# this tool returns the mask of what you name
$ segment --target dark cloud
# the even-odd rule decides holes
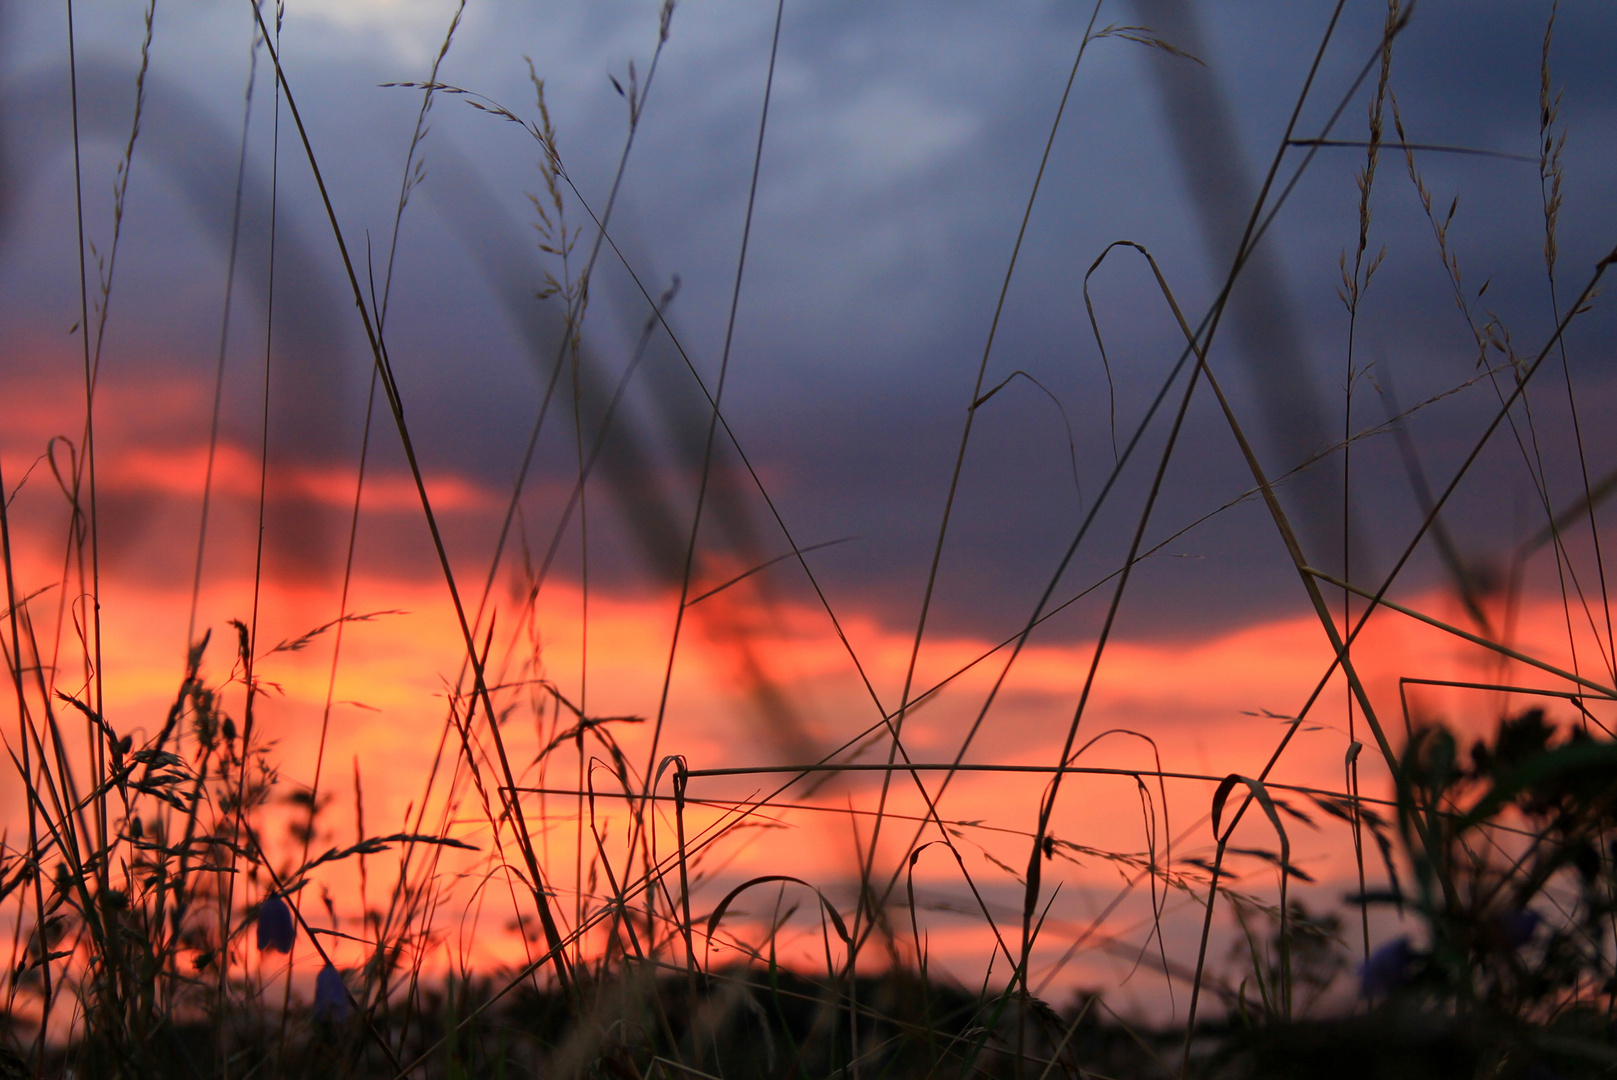
[[[732,428],[799,543],[860,537],[811,557],[832,602],[902,625],[917,612],[969,395],[1023,208],[1087,12],[1060,5],[995,8],[894,4],[788,9],[724,407]],[[1117,38],[1095,42],[1079,73],[1001,315],[986,386],[1025,370],[1062,403],[1019,378],[979,410],[941,568],[935,624],[942,630],[1009,634],[1026,615],[1112,467],[1112,413],[1124,443],[1181,350],[1182,341],[1144,265],[1118,254],[1091,283],[1112,366],[1109,387],[1084,310],[1082,274],[1108,242],[1130,238],[1153,251],[1193,323],[1211,299],[1228,263],[1234,195],[1214,204],[1198,195],[1195,155],[1228,165],[1236,194],[1263,175],[1323,27],[1323,12],[1273,4],[1201,8],[1205,70]],[[668,317],[686,355],[656,329],[605,434],[590,503],[595,582],[665,581],[679,572],[706,431],[705,402],[685,359],[714,387],[733,280],[767,54],[770,11],[679,8],[614,220],[614,237],[653,296],[682,278]],[[424,149],[426,176],[406,215],[387,333],[422,461],[499,492],[512,482],[560,350],[559,310],[532,297],[543,268],[522,193],[539,190],[536,147],[516,128],[441,96]],[[160,26],[148,128],[139,147],[117,330],[153,364],[210,380],[246,64],[246,37],[204,55],[178,11]],[[1337,254],[1357,242],[1356,149],[1325,149],[1314,159],[1265,239],[1264,260],[1214,348],[1213,360],[1275,474],[1341,433],[1347,317],[1337,296]],[[348,292],[304,165],[283,114],[273,453],[283,460],[353,466],[369,370]],[[546,21],[523,8],[472,12],[444,75],[531,114],[523,51],[547,78],[564,157],[591,205],[601,207],[625,132],[623,105],[605,75],[646,74],[655,8],[595,6]],[[301,24],[294,5],[287,62],[352,248],[381,258],[417,97],[374,84],[422,74],[432,45],[404,54],[377,47],[377,23]],[[1548,6],[1422,4],[1395,55],[1392,83],[1412,139],[1532,154],[1537,140],[1539,43]],[[1400,153],[1382,154],[1370,243],[1389,250],[1360,318],[1353,429],[1384,421],[1390,393],[1406,408],[1475,376],[1475,354]],[[1416,160],[1440,215],[1461,195],[1449,237],[1469,297],[1480,322],[1496,315],[1524,356],[1537,353],[1554,321],[1542,267],[1542,213],[1535,165],[1424,152]],[[1189,633],[1294,607],[1301,596],[1262,507],[1248,501],[1170,544],[1136,574],[1125,633]],[[71,242],[60,78],[14,79],[6,120],[7,349],[16,357],[24,323],[60,306]],[[573,435],[573,374],[565,369],[537,447],[522,525],[541,552],[635,352],[648,308],[609,248],[598,271],[579,382],[583,438]],[[1570,131],[1560,265],[1563,306],[1609,244],[1611,86],[1602,74],[1617,22],[1600,8],[1565,8],[1552,54]],[[1579,482],[1558,356],[1534,384],[1535,434],[1502,429],[1446,518],[1466,559],[1497,558],[1533,521],[1526,465],[1542,456],[1555,502],[1570,502]],[[1146,540],[1153,545],[1251,486],[1224,421],[1203,391],[1192,404]],[[251,446],[257,399],[249,376],[266,293],[270,96],[261,82],[243,208],[242,330],[227,389],[229,433]],[[1387,434],[1354,449],[1357,565],[1387,566],[1421,516],[1404,457]],[[780,555],[786,541],[722,430],[706,542],[743,564]],[[1058,592],[1064,596],[1113,570],[1126,549],[1178,397],[1172,392]],[[1487,380],[1420,412],[1408,425],[1418,467],[1440,488],[1498,405]],[[1599,310],[1571,341],[1570,363],[1593,472],[1610,462],[1609,317]],[[1313,134],[1376,46],[1380,12],[1351,10],[1328,54],[1300,129]],[[1286,486],[1286,501],[1326,565],[1339,565],[1339,456]],[[115,162],[133,69],[128,47],[86,77],[93,165]],[[1227,129],[1212,146],[1174,133],[1158,64]],[[45,73],[59,60],[41,22],[13,16],[5,48]],[[487,555],[498,514],[452,526],[466,559]],[[1359,91],[1333,135],[1364,138],[1366,91]],[[390,419],[379,414],[377,468],[401,467]],[[1102,11],[1101,22],[1150,22],[1146,3]],[[1090,602],[1059,622],[1065,633],[1093,626],[1100,607]],[[774,589],[803,590],[789,563],[762,576]],[[1438,558],[1423,553],[1412,580],[1445,581]],[[576,547],[563,544],[556,573],[576,573]],[[196,438],[206,418],[176,418]]]

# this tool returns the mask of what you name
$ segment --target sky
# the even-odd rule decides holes
[[[1422,2],[1393,48],[1383,136],[1431,148],[1406,156],[1383,147],[1370,193],[1366,260],[1384,252],[1352,323],[1339,290],[1359,242],[1361,146],[1280,147],[1295,108],[1294,139],[1367,140],[1385,6],[1347,2],[1297,109],[1333,8],[1325,4],[1040,3],[785,3],[772,65],[773,5],[684,2],[658,50],[658,5],[468,3],[437,77],[460,92],[435,95],[395,244],[393,222],[422,92],[387,84],[426,79],[456,7],[441,0],[289,0],[279,46],[286,77],[363,290],[387,301],[384,332],[409,432],[462,596],[475,609],[487,578],[500,636],[521,625],[522,565],[547,572],[529,639],[549,677],[601,710],[657,714],[698,492],[704,492],[690,596],[802,548],[732,587],[694,606],[669,688],[667,751],[713,766],[804,761],[855,735],[899,703],[924,597],[928,616],[911,696],[1021,629],[1046,591],[1059,604],[1116,571],[1135,537],[1186,381],[1182,368],[1109,490],[1108,478],[1185,347],[1149,265],[1125,240],[1149,251],[1192,327],[1219,293],[1260,185],[1278,156],[1272,215],[1207,358],[1270,477],[1292,474],[1278,489],[1310,563],[1334,574],[1347,573],[1373,592],[1424,520],[1420,486],[1442,492],[1531,363],[1613,243],[1613,12],[1596,2],[1560,5],[1548,59],[1564,143],[1553,296],[1545,266],[1545,189],[1539,176],[1541,55],[1549,4]],[[364,441],[372,361],[319,188],[245,3],[175,0],[156,6],[146,93],[117,240],[96,394],[98,523],[111,695],[133,715],[162,703],[180,672],[195,579],[199,633],[252,609],[261,459],[266,501],[259,641],[287,640],[338,615],[361,444],[367,468],[347,612],[404,611],[346,629],[337,756],[402,776],[420,773],[463,647],[393,418],[380,396]],[[1257,769],[1280,730],[1330,662],[1325,637],[1217,402],[1203,383],[1189,401],[1121,603],[1085,732],[1127,727],[1156,737],[1169,769],[1212,775]],[[0,124],[0,462],[12,503],[23,592],[61,578],[65,508],[42,453],[85,422],[73,149],[63,12],[16,1],[0,6],[6,88]],[[1445,536],[1473,582],[1507,582],[1514,554],[1546,521],[1535,473],[1557,512],[1612,470],[1616,322],[1598,299],[1546,361],[1444,508]],[[76,3],[84,221],[92,285],[113,255],[113,195],[133,113],[142,5]],[[1058,754],[1113,595],[1106,583],[1039,627],[968,758],[1044,764]],[[1598,564],[1585,519],[1568,537],[1566,565],[1545,545],[1523,560],[1518,592],[1478,587],[1489,623],[1531,654],[1608,679]],[[540,249],[531,194],[547,201],[537,140],[489,108],[537,119],[530,68],[546,87],[577,274],[624,161],[574,360],[562,350],[563,301],[534,295],[561,261]],[[1374,697],[1396,717],[1399,676],[1495,671],[1484,653],[1381,612],[1363,646]],[[332,660],[327,636],[292,655],[277,705],[290,780],[305,783]],[[978,669],[915,718],[913,754],[951,758],[993,682]],[[1419,544],[1390,595],[1448,621],[1472,625],[1437,543]],[[1287,767],[1291,783],[1339,785],[1346,736],[1340,681]],[[958,814],[1027,828],[1035,803],[1022,785],[962,780]],[[1502,703],[1431,692],[1429,711],[1480,728]],[[501,569],[488,569],[536,418],[543,416]],[[1114,837],[1116,795],[1058,827]],[[200,578],[197,540],[217,384],[219,428]],[[828,874],[846,845],[836,824],[814,835]],[[701,484],[711,407],[723,383],[708,486]],[[1203,783],[1176,794],[1186,822],[1205,810]],[[628,157],[628,89],[645,92]],[[564,510],[590,457],[581,512]],[[1474,325],[1499,340],[1479,365]],[[1344,501],[1342,439],[1354,439]],[[1137,740],[1115,760],[1143,767]]]

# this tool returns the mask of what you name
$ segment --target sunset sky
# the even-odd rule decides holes
[[[1020,631],[1184,344],[1139,254],[1119,248],[1089,280],[1111,384],[1085,312],[1085,272],[1113,240],[1149,249],[1193,326],[1209,308],[1331,16],[1330,4],[1197,5],[1193,20],[1157,0],[1107,1],[1079,66],[996,326],[996,302],[1053,118],[1093,8],[1089,4],[786,3],[726,377],[719,430],[689,595],[804,547],[814,582],[791,557],[688,609],[658,749],[701,769],[805,763],[859,737],[899,704],[954,462],[991,325],[984,391],[1021,372],[976,411],[911,692],[912,699]],[[267,349],[270,361],[259,653],[338,617],[372,361],[322,203],[246,2],[159,3],[95,392],[97,503],[108,715],[120,730],[155,730],[183,669],[231,246],[238,154],[245,163],[197,631],[212,627],[211,674],[227,675],[232,619],[252,613]],[[490,672],[551,681],[594,716],[657,716],[711,412],[680,350],[712,392],[724,350],[774,27],[774,5],[685,1],[674,10],[591,289],[577,379],[564,363],[478,635],[494,620]],[[1381,150],[1367,255],[1386,249],[1354,326],[1353,413],[1344,415],[1349,322],[1338,289],[1358,243],[1360,147],[1290,148],[1271,201],[1306,160],[1208,357],[1272,478],[1355,433],[1348,508],[1354,582],[1376,590],[1424,517],[1410,462],[1441,492],[1515,386],[1504,352],[1478,354],[1401,150]],[[462,597],[473,615],[562,336],[562,300],[533,295],[561,263],[538,249],[539,146],[521,127],[439,93],[397,243],[384,329],[404,411]],[[1410,142],[1490,153],[1419,150],[1414,159],[1446,238],[1472,318],[1529,365],[1614,242],[1617,148],[1612,142],[1617,12],[1595,2],[1562,4],[1550,54],[1565,177],[1552,302],[1538,161],[1541,46],[1550,5],[1424,0],[1395,47],[1389,83]],[[1332,659],[1329,645],[1262,500],[1206,385],[1193,398],[1143,540],[1160,551],[1134,568],[1078,740],[1122,728],[1154,739],[1166,771],[1256,775]],[[44,453],[54,435],[78,441],[85,415],[65,21],[58,5],[0,3],[0,446],[20,595],[40,633],[73,653],[66,505]],[[1497,630],[1516,648],[1609,686],[1611,645],[1587,518],[1566,536],[1567,566],[1538,545],[1511,595],[1512,557],[1547,521],[1530,468],[1559,512],[1593,485],[1617,466],[1616,322],[1603,298],[1574,327],[1481,453],[1442,518]],[[466,652],[391,414],[377,396],[346,611],[378,617],[345,626],[325,768],[339,791],[330,826],[348,843],[356,766],[372,818],[392,831],[419,797]],[[456,6],[446,0],[289,0],[279,50],[348,247],[380,298],[419,90],[379,85],[427,78]],[[438,77],[530,120],[538,117],[527,61],[543,80],[561,162],[593,212],[602,213],[629,125],[623,89],[648,84],[659,4],[470,2]],[[1112,594],[1108,581],[1037,630],[965,756],[976,764],[1049,765],[1059,756]],[[83,0],[75,6],[92,329],[97,259],[111,256],[114,184],[131,121],[144,5]],[[717,882],[785,871],[846,891],[859,866],[848,807],[873,808],[881,777],[859,773],[781,799],[820,807],[777,813],[794,841],[738,833]],[[1401,743],[1400,676],[1572,687],[1386,610],[1355,651],[1391,738]],[[1330,139],[1363,143],[1374,79],[1348,93],[1381,38],[1384,5],[1347,3],[1293,136]],[[1185,380],[1179,377],[1051,596],[1063,603],[1118,569],[1140,518]],[[311,783],[336,634],[263,662],[279,689],[261,708],[288,786]],[[1053,832],[1095,850],[1146,850],[1133,779],[1072,779]],[[905,747],[914,761],[951,761],[1004,664],[1004,651],[961,676],[905,722]],[[1342,572],[1341,448],[1280,488],[1312,565]],[[1276,781],[1340,791],[1349,737],[1340,677],[1275,769]],[[650,311],[618,251],[654,298],[680,285],[639,360],[526,625],[522,566],[539,567]],[[970,773],[950,785],[943,816],[1029,831],[1045,776]],[[1336,908],[1355,873],[1344,833],[1293,823],[1294,858],[1319,882],[1308,902]],[[1477,632],[1430,537],[1388,596]],[[1017,922],[1024,839],[973,832],[970,870]],[[1086,859],[1059,904],[1052,963],[1121,881],[1106,860]],[[1480,733],[1499,717],[1499,695],[1427,688],[1410,694],[1419,714]],[[970,984],[988,955],[979,923],[939,914],[936,947]],[[1214,781],[1172,780],[1167,793],[1173,834],[1206,815]],[[1154,769],[1150,745],[1124,734],[1103,739],[1079,764]],[[693,798],[746,798],[773,789],[769,776],[693,778]],[[970,901],[956,869],[935,853],[916,870],[941,904]],[[1098,951],[1059,978],[1115,983],[1131,963]],[[572,191],[564,193],[576,274],[596,235]],[[651,751],[650,723],[618,729],[637,773]],[[914,822],[883,831],[884,874],[904,856]],[[1360,716],[1367,794],[1389,790]],[[1275,875],[1254,862],[1239,886],[1272,895]],[[903,775],[890,805],[903,815],[923,808]],[[1143,900],[1114,929],[1138,949]],[[274,320],[268,323],[272,190],[275,198]],[[7,781],[0,813],[16,821],[22,795]],[[1159,34],[1195,60],[1127,39]],[[1395,434],[1389,416],[1430,400]],[[1210,848],[1205,821],[1184,850]]]

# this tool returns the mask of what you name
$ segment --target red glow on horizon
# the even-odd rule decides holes
[[[1206,775],[1209,780],[1170,780],[1155,841],[1134,780],[1126,776],[1078,776],[1069,782],[1051,833],[1086,850],[1140,854],[1189,828],[1173,858],[1208,854],[1205,812],[1214,780],[1228,772],[1257,773],[1330,660],[1329,646],[1312,615],[1302,612],[1181,644],[1119,639],[1108,646],[1078,743],[1111,730],[1150,737],[1167,771]],[[423,787],[442,739],[448,763],[457,751],[444,726],[464,647],[442,582],[359,574],[350,588],[351,613],[391,612],[346,625],[324,750],[321,788],[334,796],[314,848],[354,842],[356,773],[370,834],[415,830]],[[880,774],[855,772],[811,791],[797,784],[766,809],[703,855],[705,902],[711,905],[729,881],[782,871],[819,881],[840,901],[869,839]],[[271,743],[284,790],[313,783],[336,634],[328,631],[295,652],[271,652],[274,646],[336,617],[332,588],[268,584],[261,593],[259,737]],[[101,581],[108,718],[120,731],[150,735],[170,702],[182,668],[184,592],[111,574]],[[730,638],[695,627],[681,644],[659,755],[683,754],[693,770],[782,764],[780,742],[764,731],[737,676]],[[787,602],[768,623],[749,624],[750,644],[803,716],[811,743],[823,754],[880,720],[821,609]],[[1055,759],[1087,672],[1094,644],[1035,642],[1024,651],[965,761],[975,764],[1047,765]],[[617,596],[597,591],[590,598],[588,695],[590,715],[655,717],[672,624],[673,596]],[[1008,869],[1025,864],[1028,830],[1046,775],[968,772],[952,781],[939,810],[959,828],[968,871],[996,896],[1016,887]],[[1487,683],[1507,679],[1493,655],[1389,610],[1377,614],[1354,652],[1395,747],[1403,742],[1397,678],[1406,672]],[[505,614],[491,654],[490,681],[497,686],[548,678],[575,701],[580,693],[582,596],[573,582],[547,584],[534,620],[537,651],[526,655]],[[928,938],[937,962],[966,978],[991,952],[991,935],[972,916],[958,866],[943,856],[921,858],[912,880],[939,903]],[[906,718],[905,739],[912,761],[950,761],[1004,658],[1001,652],[960,675]],[[1271,777],[1274,782],[1340,792],[1347,740],[1340,678],[1328,689]],[[455,963],[513,965],[532,951],[513,930],[510,893],[458,892]],[[568,922],[574,918],[571,862],[579,806],[571,794],[527,796]],[[463,781],[447,803],[440,787],[428,825],[478,845],[479,854],[448,853],[442,865],[474,881],[493,850],[492,835]],[[686,827],[694,838],[784,780],[778,774],[692,780]],[[1050,925],[1053,933],[1082,934],[1085,896],[1104,896],[1129,876],[1121,863],[1083,856],[1058,866],[1069,900]],[[853,615],[846,628],[880,693],[895,695],[912,635]],[[216,632],[204,670],[216,682],[228,669],[233,632],[215,620],[247,613],[252,581],[235,577],[206,583],[199,606]],[[504,730],[521,786],[575,789],[576,755],[538,771],[531,764],[545,732],[520,708]],[[1328,826],[1319,834],[1294,826],[1293,859],[1317,879],[1326,902],[1353,874],[1344,838]],[[878,877],[896,867],[926,812],[911,779],[901,771],[892,784],[877,865]],[[1421,719],[1439,716],[1477,731],[1499,704],[1474,691],[1421,687],[1408,694]],[[1523,649],[1566,665],[1562,608],[1547,598],[1524,605],[1517,623]],[[917,686],[924,689],[980,657],[994,643],[954,636],[926,641]],[[1158,767],[1149,743],[1133,734],[1102,737],[1076,765],[1148,772]],[[620,843],[631,823],[597,746],[591,747],[595,830]],[[360,918],[356,868],[348,863],[321,876],[344,920]],[[1361,717],[1357,720],[1366,795],[1386,795],[1385,771]],[[613,728],[637,777],[644,776],[651,723]],[[61,573],[44,552],[18,552],[19,581],[48,581]],[[764,911],[764,897],[736,905],[732,929],[743,936]],[[49,627],[58,600],[47,592],[29,608],[40,631]],[[1062,981],[1094,977],[1104,950],[1065,969]],[[1458,619],[1443,594],[1414,598],[1414,607]],[[285,831],[289,811],[276,805],[265,816],[266,837]],[[1273,845],[1266,823],[1245,824],[1252,846]],[[657,843],[672,845],[671,811],[661,808]],[[520,685],[501,691],[501,701],[520,705],[528,691]],[[817,932],[801,938],[802,962],[812,961]],[[859,760],[885,761],[885,743],[876,741]],[[22,807],[8,795],[3,816],[15,825]],[[1539,685],[1530,672],[1516,664],[1513,677]],[[943,774],[925,773],[934,798]],[[1260,871],[1251,887],[1272,888]],[[239,712],[240,687],[226,705]]]

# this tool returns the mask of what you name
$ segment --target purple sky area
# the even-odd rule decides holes
[[[857,537],[809,556],[833,603],[906,625],[917,611],[964,421],[1018,227],[1091,4],[800,3],[787,2],[723,404],[730,425],[799,545]],[[1073,84],[989,355],[984,389],[1024,371],[977,412],[939,578],[935,625],[1009,634],[1024,620],[1113,468],[1113,439],[1125,446],[1184,345],[1142,259],[1117,251],[1090,284],[1111,360],[1111,391],[1083,304],[1084,272],[1111,241],[1133,240],[1153,252],[1192,325],[1207,311],[1333,11],[1328,3],[1197,4],[1194,18],[1151,2],[1108,2],[1094,26],[1151,26],[1206,66],[1115,36],[1092,41]],[[542,192],[538,146],[518,127],[440,95],[399,240],[385,335],[424,465],[508,492],[559,347],[561,301],[534,299],[543,263],[526,192]],[[193,380],[208,391],[185,406],[154,399],[150,440],[176,448],[204,442],[218,345],[251,41],[247,2],[158,4],[144,129],[136,151],[103,364],[112,384]],[[1527,362],[1553,329],[1538,168],[1540,52],[1549,4],[1424,1],[1396,45],[1390,82],[1410,141],[1528,156],[1529,161],[1421,150],[1415,157],[1440,219],[1459,196],[1447,238],[1477,323],[1496,317]],[[711,390],[723,351],[770,50],[774,5],[685,2],[674,13],[609,230],[652,296],[681,281],[666,319]],[[1310,160],[1263,240],[1261,257],[1215,339],[1210,359],[1274,475],[1341,437],[1348,325],[1336,259],[1357,244],[1359,149],[1326,148]],[[290,0],[281,44],[287,72],[350,247],[383,281],[400,176],[421,93],[377,84],[425,77],[455,6],[447,0]],[[77,372],[73,181],[62,5],[0,3],[5,80],[0,182],[0,380]],[[545,81],[562,161],[593,210],[603,209],[627,129],[628,62],[645,87],[659,23],[656,3],[534,4],[471,2],[439,77],[535,117],[525,55]],[[281,109],[271,460],[354,466],[370,357],[295,128]],[[707,424],[701,390],[660,328],[630,380],[589,486],[592,585],[642,588],[678,568]],[[1476,354],[1400,151],[1384,150],[1374,190],[1369,252],[1387,248],[1357,324],[1353,430],[1476,377]],[[1305,601],[1261,503],[1249,500],[1171,543],[1136,573],[1121,628],[1130,635],[1194,634],[1294,609]],[[1562,4],[1550,57],[1566,141],[1557,284],[1563,310],[1617,239],[1612,80],[1617,12],[1591,2]],[[1559,352],[1532,383],[1533,426],[1501,427],[1446,516],[1462,560],[1500,562],[1544,521],[1523,459],[1539,460],[1557,508],[1582,492]],[[1391,432],[1354,446],[1354,574],[1374,586],[1422,517],[1408,461],[1439,491],[1499,406],[1487,377],[1410,419],[1408,460]],[[257,453],[275,112],[267,55],[257,52],[224,397],[224,436]],[[106,251],[113,175],[128,132],[143,5],[82,1],[78,17],[87,231]],[[1152,545],[1252,486],[1206,387],[1197,389],[1145,541]],[[583,334],[585,452],[649,311],[611,248],[603,251]],[[1381,36],[1382,4],[1346,4],[1295,131],[1314,138],[1346,97],[1331,138],[1363,141],[1376,73],[1348,95]],[[1129,543],[1184,383],[1180,376],[1056,591],[1062,598],[1115,568]],[[703,541],[747,564],[789,549],[722,430]],[[1567,337],[1591,479],[1613,467],[1612,316],[1602,303]],[[543,551],[578,468],[570,370],[542,428],[523,512],[532,547]],[[271,528],[281,573],[328,575],[341,565],[342,516],[288,505]],[[1314,562],[1341,566],[1340,454],[1285,488]],[[449,516],[452,554],[470,567],[487,560],[499,513]],[[426,565],[382,532],[364,549],[370,564],[417,574]],[[1411,586],[1450,580],[1430,544],[1407,572]],[[569,194],[576,271],[595,234]],[[1105,606],[1099,599],[1053,628],[1059,635],[1092,630]],[[389,425],[376,434],[375,468],[403,468]],[[805,593],[801,572],[786,563],[769,574],[782,595]],[[578,574],[577,538],[568,537],[554,572]],[[123,569],[188,580],[185,562]],[[1283,159],[1276,194],[1306,159],[1295,147]],[[142,516],[113,511],[109,529],[135,535]],[[46,406],[14,392],[0,416]],[[6,453],[32,457],[39,448],[3,434]],[[1554,564],[1541,554],[1535,581],[1553,582]]]

